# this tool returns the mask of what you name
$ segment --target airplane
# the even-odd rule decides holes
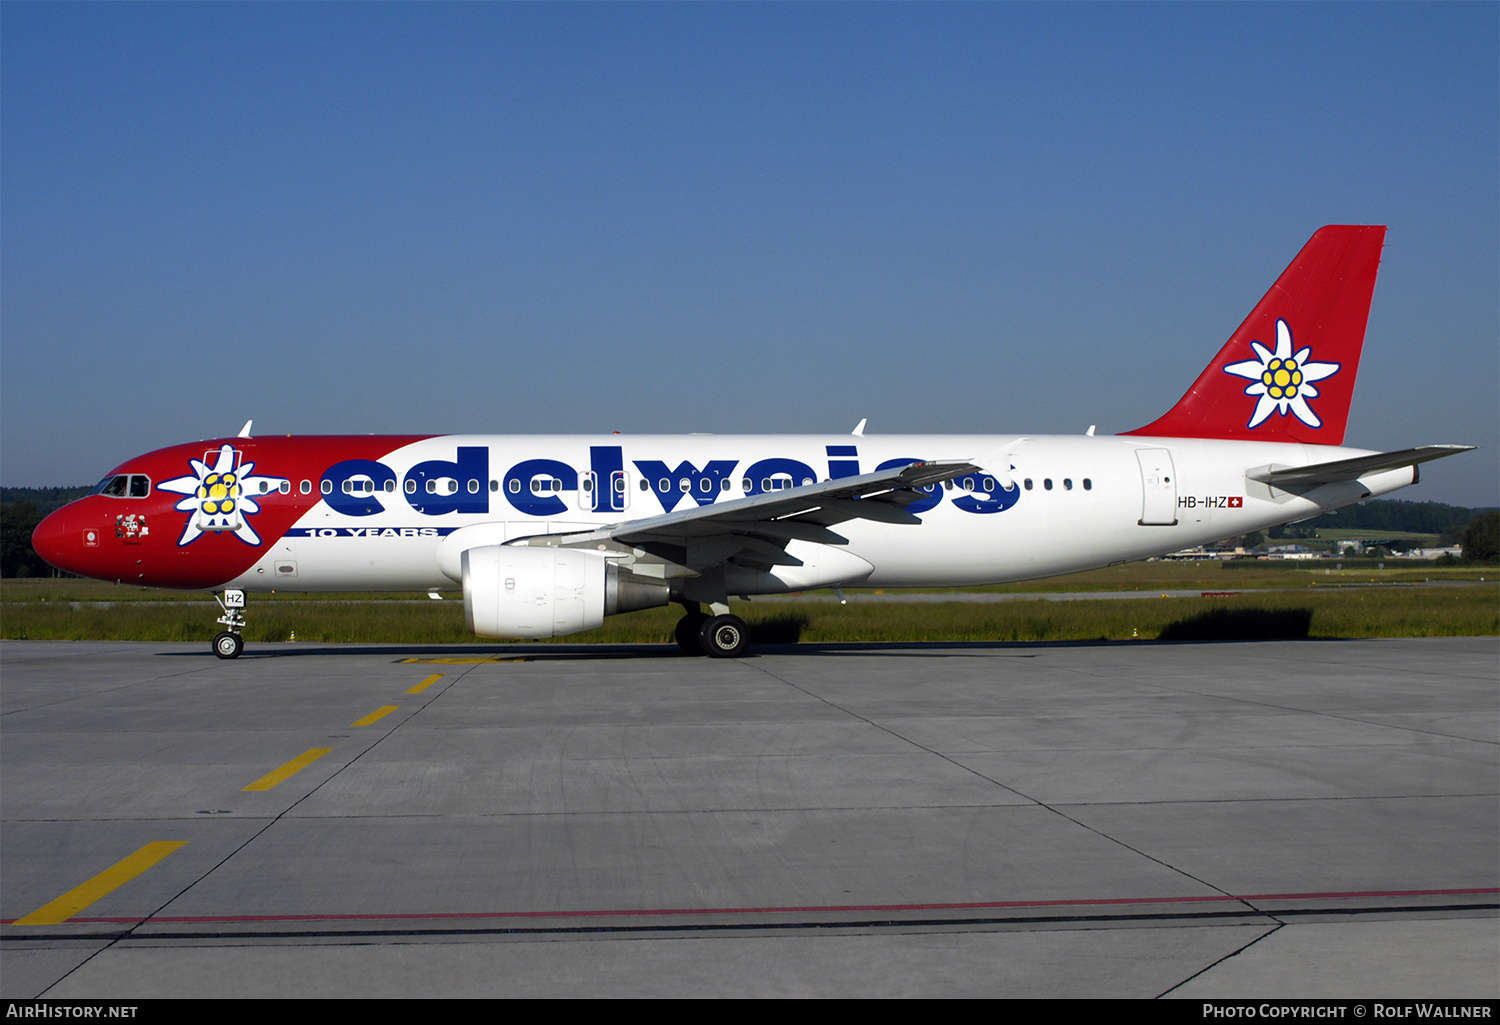
[[[239,435],[168,447],[128,460],[107,474],[91,494],[52,513],[34,530],[33,546],[51,566],[84,576],[151,586],[213,590],[224,612],[211,650],[225,660],[242,654],[246,592],[428,591],[461,585],[467,626],[478,636],[537,640],[597,628],[608,615],[677,603],[685,609],[674,635],[683,651],[731,658],[745,654],[750,634],[728,599],[833,587],[957,587],[1045,577],[1145,558],[1305,519],[1419,482],[1418,464],[1473,448],[1440,444],[1382,453],[1342,445],[1386,228],[1333,225],[1316,232],[1177,404],[1152,424],[1118,435],[866,436],[863,420],[850,435],[726,436],[252,436],[249,422]]]

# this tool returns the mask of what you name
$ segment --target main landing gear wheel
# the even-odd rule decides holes
[[[709,617],[698,611],[693,611],[686,614],[677,624],[674,635],[677,644],[682,651],[690,655],[702,655],[705,649],[701,640],[701,632],[704,624],[708,621]]]
[[[736,658],[741,656],[747,651],[749,639],[748,629],[744,621],[733,615],[722,615],[709,618],[703,623],[700,633],[701,650],[710,657],[721,658]]]
[[[224,631],[216,635],[213,644],[213,651],[219,659],[235,659],[241,654],[244,644],[242,637],[235,633]]]

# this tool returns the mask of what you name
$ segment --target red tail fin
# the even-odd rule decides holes
[[[1125,434],[1151,436],[1306,442],[1327,445],[1342,444],[1386,228],[1382,226],[1327,226],[1317,231],[1178,403],[1156,422]]]

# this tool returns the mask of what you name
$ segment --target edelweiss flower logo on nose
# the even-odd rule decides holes
[[[1273,411],[1285,416],[1289,410],[1302,422],[1316,429],[1323,425],[1306,400],[1318,397],[1319,391],[1312,383],[1337,374],[1341,364],[1310,361],[1311,347],[1293,353],[1291,331],[1285,320],[1277,319],[1277,348],[1273,354],[1257,341],[1251,341],[1251,347],[1260,358],[1228,365],[1224,372],[1252,380],[1243,394],[1260,397],[1248,424],[1248,428],[1254,428],[1268,418]]]
[[[202,460],[190,459],[193,474],[158,483],[158,489],[188,496],[176,504],[175,510],[191,513],[178,545],[188,545],[205,531],[230,532],[247,544],[259,545],[262,539],[244,518],[262,511],[253,495],[278,490],[284,482],[283,478],[251,475],[256,464],[248,462],[236,468],[234,447],[226,443],[219,449],[212,469]]]

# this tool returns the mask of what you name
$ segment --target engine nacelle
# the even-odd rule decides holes
[[[468,549],[460,555],[466,622],[471,632],[484,637],[538,639],[565,635],[599,627],[606,615],[667,604],[670,592],[666,583],[622,579],[618,568],[601,557],[572,549],[497,545]]]

